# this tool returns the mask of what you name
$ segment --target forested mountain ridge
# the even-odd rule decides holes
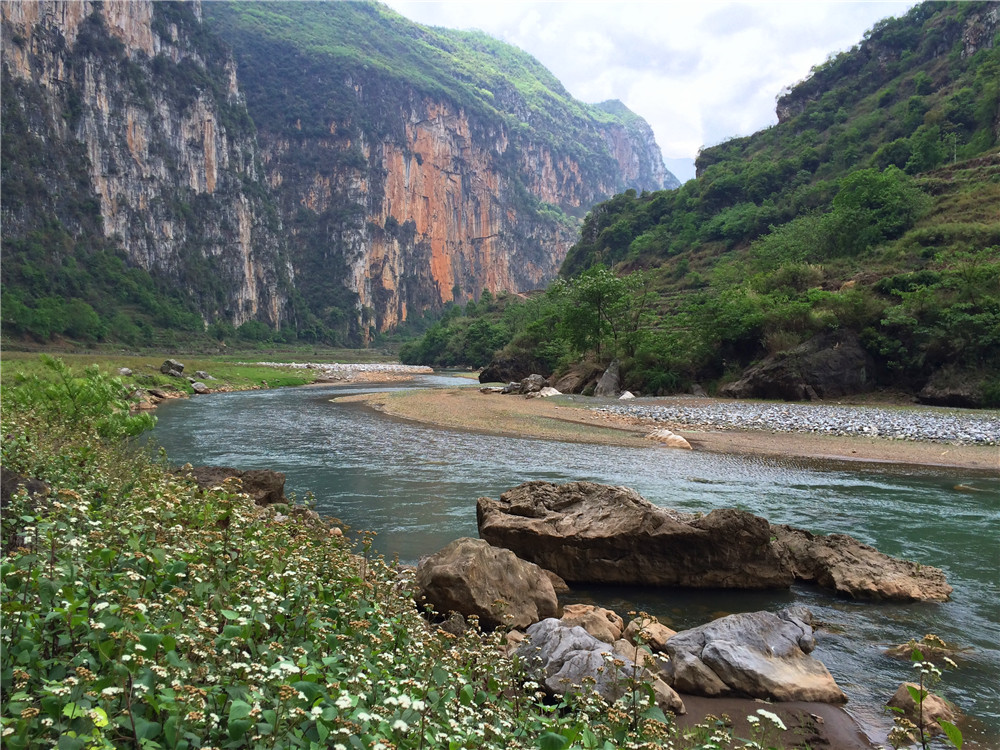
[[[336,328],[354,293],[370,331],[385,331],[413,312],[478,297],[483,289],[521,291],[536,288],[551,280],[576,235],[578,220],[592,204],[628,187],[651,189],[678,185],[665,167],[648,125],[617,102],[594,107],[574,100],[551,74],[529,55],[479,32],[462,32],[418,26],[376,3],[212,3],[205,8],[212,27],[233,46],[270,179],[287,221],[300,292],[328,327]]]
[[[487,320],[507,359],[535,355],[535,364],[561,372],[581,357],[622,355],[627,387],[649,393],[681,390],[696,382],[720,386],[738,378],[746,366],[830,333],[856,336],[869,362],[869,383],[931,393],[954,386],[974,393],[965,401],[1000,403],[1000,5],[993,3],[924,3],[900,18],[879,22],[854,49],[833,57],[778,99],[779,125],[708,148],[699,153],[697,178],[674,191],[622,193],[592,209],[560,272],[563,279],[532,312],[477,313],[479,333]],[[462,346],[410,348],[414,359],[462,358]],[[556,342],[541,340],[531,321],[543,319],[548,330],[563,331]],[[434,333],[438,341],[460,338],[470,324],[452,319],[456,335]],[[592,336],[581,336],[580,323],[590,315]],[[618,346],[608,346],[621,330],[631,331]]]
[[[597,107],[578,103],[531,57],[482,34],[426,29],[375,3],[326,3],[62,2],[2,2],[3,132],[3,328],[5,336],[153,344],[203,334],[207,323],[213,336],[290,339],[360,344],[410,315],[490,291],[530,289],[554,277],[582,216],[593,203],[628,187],[655,189],[675,184],[645,123],[613,102]]]

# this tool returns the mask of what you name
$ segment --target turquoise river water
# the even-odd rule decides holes
[[[377,532],[376,547],[388,557],[410,564],[460,536],[477,536],[475,507],[478,496],[494,497],[523,481],[539,479],[557,482],[584,480],[632,487],[655,504],[693,512],[733,506],[817,533],[848,533],[886,553],[942,568],[954,589],[951,602],[898,605],[851,601],[805,585],[787,591],[753,592],[603,588],[576,589],[562,601],[592,601],[625,614],[631,610],[647,611],[679,631],[728,613],[806,604],[821,623],[814,655],[825,663],[850,699],[847,708],[875,741],[883,741],[891,722],[880,706],[912,672],[908,662],[886,656],[885,647],[932,633],[962,646],[958,670],[946,671],[939,690],[970,716],[962,725],[967,747],[1000,748],[1000,477],[959,471],[877,464],[770,459],[651,448],[594,446],[445,430],[387,417],[362,405],[337,403],[336,396],[388,388],[381,386],[335,385],[222,394],[169,402],[159,407],[154,439],[165,448],[171,462],[274,469],[287,474],[286,492],[315,495],[318,512],[339,518],[352,529]],[[405,387],[468,385],[468,380],[431,375]],[[958,483],[981,491],[956,491]]]

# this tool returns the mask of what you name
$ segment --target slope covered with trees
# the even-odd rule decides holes
[[[607,267],[622,277],[641,270],[655,312],[626,349],[602,349],[601,359],[624,355],[628,385],[649,393],[682,389],[697,381],[715,385],[734,378],[750,363],[831,330],[853,330],[875,361],[879,383],[918,391],[929,379],[972,376],[985,390],[986,402],[1000,401],[1000,120],[1000,13],[993,3],[924,3],[900,18],[879,22],[856,48],[830,59],[778,100],[779,125],[701,151],[697,178],[674,191],[622,193],[592,209],[560,272],[570,285]],[[595,347],[557,335],[568,347],[551,366],[556,370],[598,353]],[[524,329],[495,321],[507,334],[507,355],[521,347]],[[558,313],[564,321],[574,305]]]

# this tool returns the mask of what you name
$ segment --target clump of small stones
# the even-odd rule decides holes
[[[701,428],[727,430],[756,430],[848,436],[879,437],[886,439],[935,442],[963,445],[1000,445],[1000,411],[971,412],[926,408],[921,409],[834,405],[742,402],[722,402],[710,404],[643,404],[634,402],[597,407],[596,412],[664,424],[674,428]]]

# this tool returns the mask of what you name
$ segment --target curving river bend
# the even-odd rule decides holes
[[[883,647],[932,633],[969,649],[955,658],[961,669],[947,672],[939,691],[971,716],[963,727],[967,747],[1000,748],[1000,478],[927,468],[757,458],[651,448],[622,448],[514,438],[439,429],[387,417],[364,406],[330,401],[347,393],[390,390],[384,386],[334,385],[221,394],[161,404],[154,439],[166,449],[171,462],[274,469],[287,474],[286,490],[301,498],[312,492],[319,512],[337,517],[354,530],[377,531],[376,548],[408,564],[461,536],[477,536],[475,504],[480,495],[494,496],[526,480],[586,480],[632,487],[655,504],[691,511],[736,507],[818,533],[845,532],[892,555],[943,568],[954,590],[952,601],[941,604],[874,604],[838,598],[806,585],[779,592],[753,592],[578,588],[562,601],[590,601],[619,611],[645,610],[679,631],[727,613],[806,604],[825,627],[817,632],[816,657],[825,663],[851,700],[847,708],[878,743],[892,723],[879,707],[912,672],[908,663],[885,656]],[[407,388],[468,385],[467,379],[428,375]],[[957,484],[971,485],[980,492],[956,492]]]

